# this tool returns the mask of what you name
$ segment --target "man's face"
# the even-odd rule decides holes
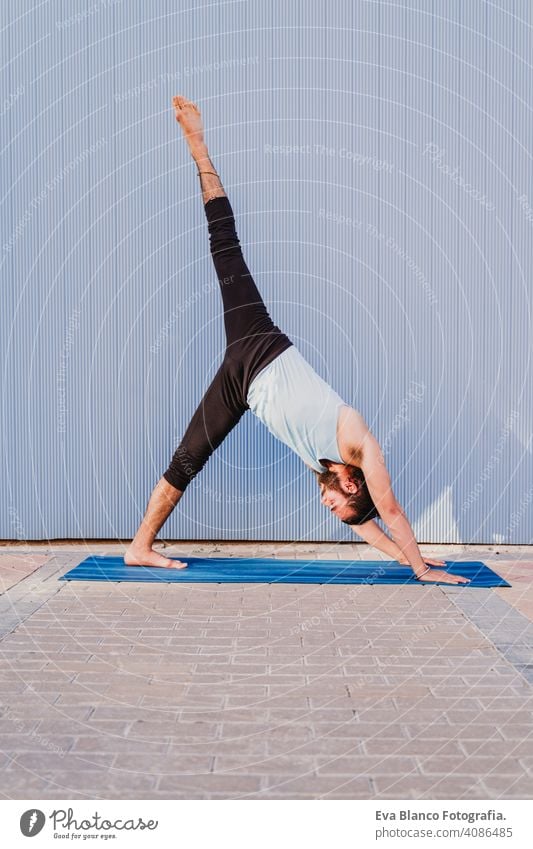
[[[352,514],[353,510],[348,504],[348,495],[342,493],[337,490],[322,484],[320,485],[321,499],[321,503],[325,506],[336,516],[341,520],[349,519]]]

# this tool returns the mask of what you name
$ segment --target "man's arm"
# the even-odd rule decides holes
[[[422,558],[409,522],[395,496],[380,445],[369,429],[363,416],[357,411],[350,408],[345,410],[339,446],[343,457],[357,457],[357,463],[362,469],[369,492],[381,518],[388,528],[395,544],[411,566],[417,576],[426,571],[426,566]]]
[[[411,566],[416,576],[426,572],[427,568],[421,555],[412,529],[406,515],[394,494],[390,478],[381,449],[377,440],[367,428],[362,449],[361,466],[369,492],[381,518],[388,528],[394,541],[403,555]]]
[[[387,555],[392,559],[404,564],[409,565],[397,544],[392,540],[384,532],[374,520],[370,520],[361,524],[351,526],[353,532],[364,540],[368,544]]]
[[[414,572],[416,576],[427,580],[451,583],[466,583],[467,579],[441,571],[429,571],[419,549],[410,523],[394,494],[382,451],[378,442],[366,425],[362,416],[356,412],[357,437],[346,449],[351,455],[360,454],[360,467],[363,472],[368,490],[381,518],[389,530],[395,544]]]
[[[351,526],[354,533],[362,538],[370,545],[386,554],[392,559],[403,565],[410,565],[407,559],[401,551],[396,543],[388,537],[373,519],[359,525],[353,525]],[[424,557],[424,563],[428,566],[446,566],[445,561],[438,559]]]

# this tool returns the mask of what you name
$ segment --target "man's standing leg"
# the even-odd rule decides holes
[[[169,568],[185,568],[187,564],[165,557],[154,550],[153,545],[159,531],[179,501],[183,493],[168,483],[165,479],[161,478],[152,492],[144,517],[131,544],[125,554],[124,560],[127,565],[134,566],[142,565],[147,566]]]

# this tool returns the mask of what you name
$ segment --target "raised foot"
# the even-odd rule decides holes
[[[175,96],[172,101],[175,112],[175,116],[182,129],[184,134],[190,141],[199,142],[203,141],[203,125],[200,111],[196,104],[182,96]]]
[[[187,568],[188,564],[165,557],[152,549],[148,549],[143,552],[130,546],[124,556],[124,563],[128,566],[142,566],[159,568],[180,569]]]

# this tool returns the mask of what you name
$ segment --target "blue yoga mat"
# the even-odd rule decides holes
[[[412,570],[393,561],[301,560],[184,557],[179,559],[188,564],[188,568],[178,570],[144,567],[127,567],[121,557],[103,556],[90,556],[63,576],[61,580],[100,581],[120,582],[241,583],[341,584],[425,584],[413,577]],[[470,579],[471,583],[457,586],[468,587],[484,587],[511,586],[482,562],[460,562],[446,561],[445,570],[453,574],[459,574]]]

